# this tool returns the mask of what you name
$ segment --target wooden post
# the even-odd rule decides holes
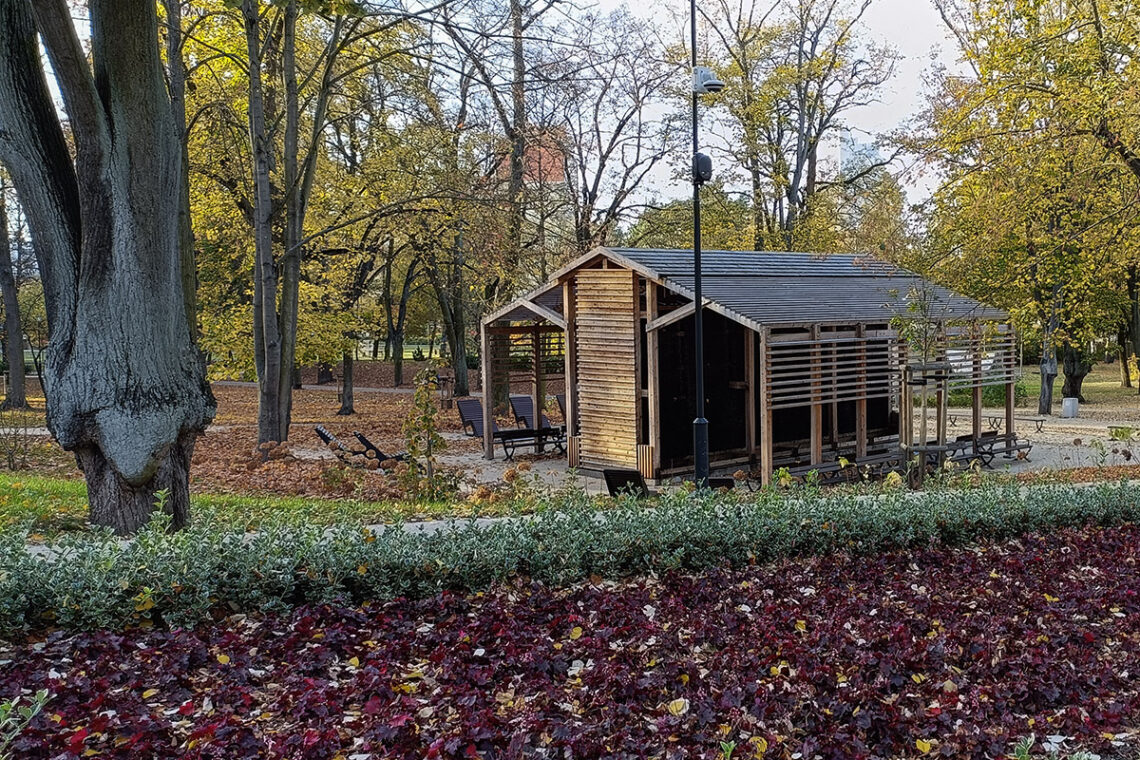
[[[745,401],[746,447],[750,455],[754,455],[758,444],[756,434],[756,344],[757,338],[756,333],[746,327],[744,331],[745,345],[745,376],[746,392]]]
[[[762,485],[770,485],[774,469],[773,460],[773,437],[770,386],[771,379],[769,348],[769,328],[764,328],[760,334],[759,369],[759,404],[761,417],[760,424],[760,464]]]
[[[899,340],[896,347],[898,364],[899,386],[899,438],[901,447],[908,451],[908,456],[912,443],[913,424],[911,416],[911,393],[909,384],[908,351],[904,341]]]
[[[648,443],[652,448],[652,466],[654,480],[661,465],[661,436],[660,413],[659,357],[658,330],[653,330],[646,334],[648,402]],[[647,324],[658,317],[658,284],[652,281],[647,281],[646,309]]]
[[[868,442],[867,405],[867,372],[866,325],[861,323],[856,326],[857,350],[857,375],[856,426],[855,434],[856,438],[856,458],[861,459],[866,456]]]
[[[839,387],[839,371],[838,367],[839,355],[839,343],[840,331],[833,329],[833,340],[829,354],[829,360],[831,365],[829,391],[832,398],[830,405],[830,428],[829,433],[832,446],[838,450],[839,436],[838,413],[839,403],[836,397]]]
[[[541,421],[545,404],[545,385],[543,376],[542,355],[542,338],[539,325],[535,324],[531,329],[533,361],[532,406],[534,419],[528,421],[529,426],[535,429],[541,428]],[[543,448],[541,442],[536,448],[536,452],[541,452]]]
[[[642,425],[642,394],[643,382],[641,366],[641,347],[645,336],[641,326],[641,310],[639,293],[640,275],[636,272],[631,271],[633,303],[634,368],[635,412],[634,416],[636,441],[640,444]]]
[[[981,382],[982,375],[981,356],[981,346],[980,335],[975,322],[971,338],[971,344],[973,352],[972,375],[973,392],[972,397],[972,433],[975,440],[979,438],[982,432],[982,416],[983,390]]]
[[[1015,425],[1016,367],[1015,361],[1017,341],[1012,324],[1007,324],[1008,338],[1006,342],[1006,356],[1007,378],[1005,389],[1005,413],[1006,435],[1011,443],[1016,440]]]
[[[947,436],[948,371],[947,367],[939,376],[936,394],[936,439],[939,447],[945,447]],[[943,347],[949,343],[945,338],[944,326],[940,324],[938,328],[938,348],[934,357],[937,362],[948,362],[948,356]],[[939,465],[945,464],[946,452],[940,448],[939,459]]]
[[[567,436],[577,435],[576,417],[577,405],[577,387],[576,364],[577,351],[576,338],[576,305],[574,301],[573,280],[563,281],[563,312],[566,325],[564,338],[565,408]]]
[[[484,458],[490,460],[494,459],[493,418],[493,385],[494,373],[492,364],[491,343],[489,328],[487,324],[481,324],[482,382],[483,432]]]
[[[815,465],[822,462],[822,407],[820,397],[820,379],[821,371],[820,348],[819,342],[820,332],[818,325],[813,325],[810,333],[813,344],[811,348],[811,369],[810,422],[811,427],[810,444],[810,464]]]

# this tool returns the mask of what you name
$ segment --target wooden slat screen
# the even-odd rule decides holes
[[[818,341],[806,340],[784,341],[772,343],[765,358],[769,392],[769,409],[781,409],[807,405],[890,397],[897,392],[900,377],[899,352],[896,340],[883,338],[821,337]]]
[[[1014,382],[1017,363],[1017,338],[1007,325],[993,325],[979,324],[948,329],[941,342],[942,355],[949,361],[951,368],[948,384],[950,388],[973,388],[991,385],[1001,385]]]
[[[634,468],[637,464],[637,409],[639,402],[639,391],[636,385],[636,332],[638,328],[633,273],[623,269],[582,269],[577,274],[575,322],[578,410],[580,442],[580,460],[583,466],[607,467],[612,466]]]
[[[543,364],[543,374],[545,378],[562,377],[564,370],[564,331],[548,325],[538,328],[531,326],[497,326],[489,336],[492,347],[491,365],[494,377],[499,378],[509,377],[512,382],[534,381],[534,364],[535,332],[538,332],[538,347]]]

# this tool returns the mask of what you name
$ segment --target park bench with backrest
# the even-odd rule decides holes
[[[562,449],[565,436],[563,429],[550,427],[535,429],[531,428],[501,429],[495,420],[490,420],[492,440],[501,444],[506,460],[512,460],[516,450],[521,447],[534,447],[537,452],[547,443],[554,443]],[[482,404],[478,399],[456,399],[456,405],[465,431],[470,436],[482,438],[485,431]]]
[[[545,414],[541,412],[535,416],[533,400],[530,396],[521,396],[511,395],[509,401],[519,429],[533,430],[537,432],[550,431],[545,435],[556,444],[564,452],[565,426],[555,426]],[[534,424],[536,416],[539,422],[538,427]]]

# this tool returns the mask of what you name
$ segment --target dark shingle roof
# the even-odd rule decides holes
[[[914,273],[877,258],[862,255],[773,252],[706,251],[702,253],[703,298],[724,315],[755,328],[763,326],[888,322],[905,309],[907,296],[914,287],[923,285],[933,292],[933,317],[943,320],[967,319],[1008,320],[1007,313],[928,282]],[[601,256],[637,271],[692,299],[693,295],[693,251],[625,248],[599,248],[565,266],[548,283],[486,317],[484,321],[527,321],[542,317],[525,304],[528,299],[558,314],[563,313],[560,279]]]
[[[765,325],[843,322],[885,322],[905,307],[906,297],[913,287],[925,284],[934,295],[933,316],[942,319],[1007,319],[1006,313],[926,281],[917,275],[874,257],[850,255],[824,255],[804,253],[702,251],[703,297],[754,324]],[[605,250],[616,258],[628,260],[674,289],[693,297],[693,255],[691,250],[616,248]]]

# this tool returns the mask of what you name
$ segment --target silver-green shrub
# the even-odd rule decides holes
[[[1135,487],[1122,483],[1087,487],[1064,485],[1021,488],[1014,484],[991,484],[973,488],[943,488],[917,493],[889,489],[872,494],[807,490],[742,494],[672,492],[647,503],[624,497],[602,511],[591,498],[569,491],[558,493],[540,512],[481,525],[461,520],[433,533],[395,524],[374,532],[357,524],[326,527],[286,518],[264,524],[253,534],[200,512],[190,528],[171,535],[159,520],[129,542],[103,532],[69,534],[41,547],[29,548],[24,530],[0,531],[0,635],[50,627],[87,630],[147,624],[187,627],[219,613],[284,610],[300,604],[335,601],[351,603],[399,596],[420,597],[444,590],[472,591],[520,575],[551,585],[567,585],[595,575],[612,578],[676,569],[688,570],[834,552],[872,553],[937,544],[951,545],[1086,524],[1110,525],[1136,521],[1140,507]]]

